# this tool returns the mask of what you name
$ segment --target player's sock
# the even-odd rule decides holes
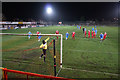
[[[44,57],[44,63],[45,61],[45,55]]]
[[[41,58],[43,55],[44,54],[41,54]]]

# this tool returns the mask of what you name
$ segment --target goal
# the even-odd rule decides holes
[[[53,69],[54,67],[53,71],[54,69],[53,73],[54,71],[54,76],[55,76],[59,75],[56,73],[59,72],[61,70],[62,66],[62,45],[63,45],[62,43],[63,39],[62,34],[31,34],[31,38],[32,36],[35,37],[30,39],[30,40],[27,38],[24,37],[26,37],[30,34],[26,34],[12,33],[0,33],[1,36],[2,34],[3,40],[3,41],[7,39],[9,39],[13,38],[13,42],[12,40],[10,40],[11,42],[9,43],[13,43],[12,42],[14,43],[14,40],[15,38],[16,40],[15,39],[16,43],[17,44],[11,44],[16,47],[9,49],[9,48],[5,50],[4,48],[3,49],[3,53],[5,53],[9,55],[12,57],[9,57],[9,58],[8,60],[6,56],[5,59],[3,56],[3,62],[4,62],[3,66],[9,62],[11,63],[12,64],[14,65],[17,64],[17,67],[15,69],[19,68],[18,67],[18,66],[22,69],[20,70],[25,70],[21,68],[28,65],[25,64],[26,63],[30,63],[30,61],[33,65],[30,64],[29,66],[30,66],[31,70],[34,68],[31,68],[33,66],[35,68],[38,68],[40,71],[40,69],[42,70],[43,66],[46,66],[46,64],[39,64],[36,62],[32,62],[34,61],[30,60],[30,58],[33,58],[36,53],[38,55],[35,50],[38,48],[34,48],[34,46],[29,43],[29,44],[26,43],[25,45],[24,44],[20,44],[22,39],[25,38],[26,39],[22,42],[28,41],[32,40],[31,41],[31,42],[35,40],[34,39],[37,37],[35,36],[41,36],[43,37],[44,35],[44,39],[45,39],[50,36],[51,36],[48,46],[49,45],[52,43],[53,43],[53,46],[51,47],[53,50],[53,54],[51,55],[54,55],[52,59],[52,56],[50,59],[54,61],[52,61],[53,63],[48,65],[52,66],[54,63]],[[60,43],[59,47],[59,51],[60,55],[59,53],[60,58],[59,63],[59,70],[57,69],[56,71],[56,66],[55,62],[56,64],[55,58],[56,60],[56,53],[55,55],[56,51],[55,52],[56,47],[55,40],[56,42],[55,37],[58,36],[60,37],[59,42]],[[31,47],[28,47],[28,50],[27,47],[25,51],[21,46],[24,46],[25,47],[26,45],[26,44],[29,46],[31,46],[33,47],[29,48]],[[13,48],[17,48],[18,47],[18,51],[17,51]],[[3,43],[3,45],[2,47],[5,47],[4,45],[7,45]],[[34,64],[40,65],[36,67]],[[13,54],[14,53],[17,55],[11,56]],[[47,69],[43,68],[46,69],[42,71],[44,72],[46,72],[45,70]],[[21,56],[21,53],[23,54],[21,58],[20,56]],[[19,38],[21,39],[19,41],[18,37]],[[18,45],[20,45],[20,48],[19,46],[15,46]],[[13,62],[12,62],[9,61],[12,61],[13,60]],[[35,72],[37,73],[38,73],[40,72]],[[19,56],[19,57],[15,57],[18,56]],[[10,59],[11,58],[12,58],[12,60]],[[28,60],[29,58],[29,61],[26,60]],[[37,45],[36,43],[35,45]],[[22,52],[20,51],[24,51]],[[26,56],[27,54],[27,58]],[[49,54],[48,56],[50,56]],[[25,65],[23,65],[24,63]],[[8,64],[7,66],[9,66]],[[49,70],[48,68],[47,70]],[[36,71],[32,71],[34,72]],[[12,37],[13,36],[15,37]],[[11,38],[8,38],[9,37]],[[20,38],[21,37],[23,38]],[[18,40],[18,43],[17,41]],[[35,51],[32,51],[33,50]],[[4,54],[3,55],[4,57]],[[18,63],[15,63],[16,62]],[[26,70],[27,72],[27,69]]]

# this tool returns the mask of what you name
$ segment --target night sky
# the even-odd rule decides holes
[[[13,18],[17,18],[25,20],[29,18],[35,19],[38,20],[38,19],[45,20],[49,20],[47,19],[54,21],[79,21],[83,16],[85,19],[86,20],[95,20],[93,19],[102,20],[104,17],[104,20],[109,20],[115,17],[118,17],[118,3],[116,2],[50,2],[52,3],[44,2],[3,2],[2,5],[2,12],[7,19],[9,20]],[[47,15],[46,13],[46,9],[45,9],[47,5],[50,5],[51,6],[53,10],[53,14],[51,15]]]

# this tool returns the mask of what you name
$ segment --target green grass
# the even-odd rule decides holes
[[[51,26],[49,27],[40,27],[24,29],[10,30],[4,30],[1,32],[6,33],[24,33],[24,34],[28,33],[29,30],[33,33],[35,34],[38,30],[39,31],[43,34],[54,34],[56,30],[59,30],[60,34],[63,34],[63,67],[66,68],[72,68],[70,69],[62,69],[59,75],[57,75],[61,77],[72,78],[117,78],[117,76],[113,75],[112,74],[119,74],[118,73],[118,27],[104,26],[106,27],[99,26],[97,27],[98,33],[97,38],[94,39],[90,38],[84,38],[84,36],[82,30],[77,29],[77,27],[75,26]],[[3,52],[2,53],[3,67],[11,69],[24,71],[37,73],[42,74],[50,75],[54,75],[53,72],[53,53],[49,52],[52,51],[52,46],[51,44],[50,50],[47,51],[47,59],[46,65],[44,62],[43,64],[43,59],[41,60],[40,61],[39,57],[42,52],[40,49],[28,51],[24,51],[22,50],[34,48],[40,46],[40,44],[43,42],[38,42],[35,36],[32,36],[30,40],[29,40],[27,36],[8,36],[4,35],[3,37],[2,35],[2,48]],[[107,32],[108,36],[106,40],[101,43],[100,42],[99,35],[101,32],[103,32],[101,33]],[[59,56],[60,41],[60,37],[59,39],[56,43],[57,55]],[[72,32],[74,31],[76,32],[75,37],[77,39],[73,40],[72,39]],[[68,40],[65,40],[65,33],[68,32],[69,32],[69,36]],[[86,27],[87,30],[92,29],[92,26],[88,27]],[[41,41],[46,38],[48,37],[42,37],[42,39]],[[103,74],[106,73],[113,73],[111,74]],[[51,43],[49,42],[53,39],[50,39],[48,43]],[[80,70],[86,70],[86,72],[85,72]],[[100,73],[93,73],[95,72],[102,72]],[[58,70],[58,64],[57,66],[57,72]],[[88,71],[94,71],[92,72],[87,72]],[[71,69],[75,69],[76,70],[71,70]],[[58,58],[57,56],[57,60],[59,60]]]

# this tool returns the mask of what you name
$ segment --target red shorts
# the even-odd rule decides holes
[[[104,40],[106,37],[107,36],[104,36]]]

